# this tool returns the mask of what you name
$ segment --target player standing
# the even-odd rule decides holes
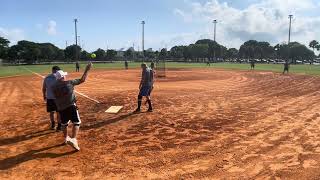
[[[87,77],[88,73],[92,66],[92,65],[91,61],[86,67],[83,75],[82,75],[81,79],[67,80],[66,75],[68,74],[60,70],[55,73],[57,80],[57,81],[53,86],[53,91],[56,99],[55,100],[58,110],[60,114],[62,127],[64,135],[65,140],[65,144],[66,143],[70,145],[74,148],[79,151],[80,149],[76,138],[79,131],[80,126],[81,122],[78,110],[78,108],[76,105],[76,98],[74,92],[74,86],[84,83]],[[70,119],[73,124],[71,139],[68,135],[68,130],[67,126],[68,126]]]
[[[76,72],[79,72],[80,68],[79,62],[77,60],[76,62]]]
[[[152,84],[150,74],[150,68],[144,63],[142,64],[141,65],[142,71],[142,75],[141,80],[139,85],[139,89],[140,91],[138,97],[138,107],[135,111],[135,112],[139,112],[141,111],[141,107],[142,99],[144,96],[147,98],[147,102],[149,106],[148,111],[148,112],[152,112],[153,110],[151,101],[150,96],[150,92]]]
[[[128,63],[129,62],[125,61],[125,68],[127,71],[128,67]]]
[[[210,61],[208,59],[206,62],[206,66],[211,66],[210,63]]]
[[[251,68],[251,70],[254,70],[255,68],[255,60],[253,58],[250,62]]]
[[[148,96],[149,94],[150,101],[151,99],[151,94],[154,88],[154,84],[155,70],[155,65],[153,61],[150,66],[150,82],[151,86]],[[146,105],[148,103],[148,99],[145,103]]]
[[[289,73],[289,62],[287,59],[284,64],[284,66],[283,75],[285,72]]]
[[[42,86],[43,96],[44,100],[46,101],[47,111],[50,115],[51,129],[53,130],[55,129],[54,112],[56,112],[57,120],[58,125],[56,130],[58,131],[61,130],[61,124],[59,114],[57,111],[57,108],[55,102],[55,97],[52,90],[52,86],[57,82],[56,80],[55,73],[61,69],[57,66],[53,66],[52,69],[52,73],[45,77],[44,81],[43,82],[43,88]]]

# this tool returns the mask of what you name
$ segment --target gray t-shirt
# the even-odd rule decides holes
[[[78,85],[82,82],[81,81],[80,79],[74,79],[76,80],[62,81],[57,81],[52,87],[53,92],[55,96],[55,101],[58,111],[61,111],[75,104],[76,100],[75,94],[74,91],[74,86]]]
[[[57,82],[56,77],[52,74],[51,74],[47,76],[46,77],[43,82],[43,87],[47,88],[46,89],[46,98],[49,99],[55,99],[55,98],[54,94],[52,90],[52,86]]]
[[[152,84],[150,75],[151,71],[150,73],[150,68],[146,68],[146,69],[142,71],[142,86],[152,86]]]

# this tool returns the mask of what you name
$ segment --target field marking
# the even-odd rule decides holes
[[[13,75],[11,76],[1,76],[0,79],[8,78],[17,77],[24,76],[22,75]]]
[[[86,95],[82,93],[75,90],[73,91],[78,94],[79,94],[79,95],[84,97],[99,104],[100,102],[99,101],[89,97],[89,96]],[[29,69],[25,67],[24,67],[26,70],[44,79],[46,77],[41,75],[41,74],[34,72]]]

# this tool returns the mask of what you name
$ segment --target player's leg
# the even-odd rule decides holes
[[[50,112],[50,123],[51,123],[50,127],[53,131],[55,129],[55,125],[54,116],[54,112],[52,112],[54,111]]]
[[[79,151],[80,149],[79,144],[78,146],[77,136],[80,128],[81,120],[79,114],[78,108],[77,108],[76,105],[75,105],[71,107],[71,120],[73,124],[73,126],[71,138],[69,144],[74,148]]]
[[[67,143],[70,139],[70,137],[68,135],[68,128],[69,120],[71,116],[70,117],[69,110],[70,112],[69,108],[68,108],[64,110],[59,112],[60,119],[61,123],[61,127],[63,132],[64,138],[64,143]]]
[[[50,99],[47,99],[47,105],[46,103],[47,107],[47,112],[49,113],[50,121],[50,128],[53,129],[55,128],[54,113],[55,110],[56,112],[56,108],[54,100]]]
[[[150,89],[148,94],[149,98],[151,98],[151,94],[153,90],[154,86],[152,85]],[[145,103],[145,106],[148,102],[148,98]]]
[[[72,116],[71,120],[73,124],[74,124],[71,138],[76,138],[78,133],[81,122],[80,116],[79,114],[78,107],[74,105],[74,106],[71,107],[71,112]]]
[[[61,120],[59,112],[56,112],[56,116],[58,125],[56,130],[59,131],[63,130],[62,129],[61,122]]]
[[[148,105],[149,105],[148,110],[148,112],[152,112],[153,110],[150,96],[146,96]]]
[[[141,93],[139,93],[138,98],[138,106],[136,110],[134,111],[136,112],[140,112],[141,110],[141,106],[143,95],[142,97]]]

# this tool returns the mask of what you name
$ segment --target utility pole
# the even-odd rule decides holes
[[[142,26],[142,53],[143,57],[145,57],[144,52],[144,29],[145,21],[143,21],[141,22]]]
[[[77,24],[78,20],[76,19],[74,19],[75,29],[75,34],[76,48],[76,60],[78,60],[78,52],[77,45],[78,47],[78,42],[77,37],[78,39],[77,32]]]
[[[66,43],[66,49],[68,46],[68,41],[64,42]]]

